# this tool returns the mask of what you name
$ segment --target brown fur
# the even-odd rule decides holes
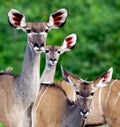
[[[42,86],[38,96],[33,107],[33,116],[34,120],[33,125],[35,127],[78,127],[83,127],[85,119],[88,118],[93,95],[96,90],[101,86],[110,81],[112,73],[112,69],[109,70],[105,73],[93,81],[89,82],[81,79],[77,76],[69,72],[62,68],[62,73],[65,81],[58,83],[55,85],[59,85],[65,92],[67,96],[59,91],[61,89],[55,89],[58,87]],[[74,103],[67,103],[68,101],[67,100]],[[68,84],[69,82],[69,86]],[[84,117],[84,121],[83,119]]]
[[[119,97],[120,95],[120,80],[112,80],[107,86],[103,87],[96,91],[96,92],[93,98],[93,105],[95,105],[91,107],[92,111],[91,112],[88,120],[87,125],[86,127],[88,127],[88,125],[98,125],[108,123],[109,126],[112,127],[120,127],[120,98],[118,100],[116,104],[115,103],[115,102],[117,98],[119,93]],[[99,100],[98,96],[99,98],[100,89],[102,89],[101,94],[101,101],[100,103],[101,107],[101,111],[99,108]],[[109,89],[110,91],[110,92],[107,103],[106,104],[106,100],[108,95]],[[111,86],[111,91],[110,89]]]
[[[119,120],[117,113],[120,115],[119,110],[116,114],[116,116],[115,116],[114,112],[115,113],[117,109],[117,108],[115,110],[115,99],[117,96],[120,90],[120,86],[116,87],[116,84],[112,86],[112,85],[108,85],[108,81],[109,83],[111,81],[113,69],[111,68],[106,72],[101,75],[100,75],[94,80],[90,82],[84,80],[79,78],[79,77],[69,72],[63,68],[62,67],[63,76],[66,81],[73,85],[77,95],[77,99],[80,106],[81,104],[81,114],[84,118],[84,116],[88,118],[87,123],[89,126],[92,125],[100,125],[105,123],[106,121],[111,125],[108,121],[111,115],[112,120],[113,118],[119,121]],[[106,101],[106,99],[108,95],[110,86],[111,86],[110,96],[108,99],[107,104]],[[100,95],[100,91],[102,87],[102,91],[101,96]],[[100,96],[101,98],[102,102],[100,102]],[[111,126],[114,127],[119,127],[117,126]],[[116,104],[117,107],[119,104]],[[118,123],[116,122],[119,126],[119,122]],[[114,104],[114,108],[113,110],[113,106]],[[90,113],[90,109],[91,107],[91,111]],[[120,101],[119,99],[118,103]],[[105,106],[105,102],[106,104]],[[100,107],[101,105],[101,109]],[[112,115],[114,114],[114,116]],[[107,114],[107,118],[106,116]],[[119,86],[119,83],[118,84]]]
[[[14,80],[15,82],[15,77],[11,75],[6,74],[8,75],[6,75],[4,74],[0,76],[0,104],[1,102],[0,107],[0,122],[3,123],[4,123],[4,127],[14,126],[15,127],[15,125],[17,125],[17,121],[21,120],[21,116],[22,118],[20,111],[18,115],[18,113],[17,109],[18,111],[18,109],[22,111],[23,111],[23,106],[21,101],[18,101],[17,96],[15,96],[15,88],[14,84],[15,86]],[[13,119],[14,117],[14,121],[15,122],[11,123],[11,119]],[[17,103],[19,103],[19,109],[17,104]],[[19,127],[21,126],[20,124]],[[15,123],[16,120],[16,124]]]
[[[79,127],[79,125],[83,122],[79,122],[81,121],[81,117],[79,111],[80,113],[80,109],[77,103],[75,102],[70,101],[67,96],[71,95],[69,94],[70,91],[66,91],[67,89],[68,88],[63,87],[66,88],[63,90],[62,86],[66,83],[63,81],[62,83],[54,85],[42,85],[38,96],[37,97],[33,110],[34,118],[34,127],[69,127]],[[71,86],[67,84],[66,87],[70,87],[68,89],[71,90],[73,89],[72,86]],[[72,96],[68,97],[72,100]],[[35,115],[34,113],[36,113],[36,117]],[[45,94],[44,91],[45,91],[46,91]],[[43,92],[44,94],[43,96]],[[36,107],[38,106],[38,108]],[[36,109],[37,108],[37,111]]]

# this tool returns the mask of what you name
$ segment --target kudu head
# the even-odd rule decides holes
[[[49,67],[56,65],[59,59],[59,56],[65,52],[66,51],[70,51],[75,46],[76,42],[76,34],[72,34],[68,36],[64,39],[64,40],[61,46],[46,46],[45,50],[46,56],[46,65]]]
[[[64,80],[74,87],[74,88],[76,95],[76,101],[77,103],[80,107],[80,114],[81,114],[83,118],[87,118],[89,116],[90,110],[90,106],[92,102],[92,98],[96,90],[100,87],[102,87],[108,84],[110,81],[112,77],[112,75],[113,69],[111,68],[106,72],[99,76],[94,80],[89,82],[79,78],[79,77],[71,73],[63,68],[62,67],[62,72]]]
[[[66,9],[61,9],[51,14],[49,18],[48,22],[26,22],[26,18],[24,14],[23,14],[17,10],[13,9],[11,9],[8,13],[8,20],[10,24],[13,28],[20,29],[21,29],[25,32],[27,33],[27,37],[30,48],[34,50],[35,51],[41,51],[41,50],[43,51],[47,36],[48,31],[52,28],[55,28],[56,29],[62,26],[63,26],[66,21],[67,13]]]

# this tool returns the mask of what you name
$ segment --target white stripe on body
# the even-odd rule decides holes
[[[37,105],[36,110],[36,112],[38,108],[41,101],[43,97],[47,91],[49,87],[49,84],[41,96]],[[42,90],[42,88],[39,93],[40,94]]]
[[[112,87],[117,80],[114,80],[110,85],[106,99],[105,104],[106,107],[108,101],[111,90]]]
[[[99,106],[99,110],[102,114],[103,112],[101,106],[101,99],[102,87],[100,87],[98,99],[99,103],[98,101]]]
[[[115,100],[115,105],[117,105],[117,103],[120,97],[120,92],[119,92],[116,99]]]

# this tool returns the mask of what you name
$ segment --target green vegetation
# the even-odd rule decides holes
[[[4,127],[3,126],[0,122],[0,127]]]
[[[73,51],[65,53],[60,59],[58,66],[57,65],[56,80],[61,79],[61,75],[60,66],[61,64],[68,70],[78,75],[87,80],[92,80],[98,75],[107,70],[113,66],[114,72],[113,78],[119,78],[120,64],[120,33],[120,1],[118,0],[77,0],[73,1],[67,0],[54,0],[50,2],[49,0],[36,0],[32,1],[26,0],[3,0],[5,1],[0,0],[0,31],[0,70],[5,70],[9,66],[13,66],[13,73],[16,74],[20,73],[21,68],[24,55],[25,48],[26,42],[26,35],[21,30],[17,31],[11,28],[8,23],[7,16],[8,11],[12,8],[17,9],[25,14],[28,21],[46,21],[51,13],[61,8],[66,8],[68,11],[68,16],[67,21],[63,28],[56,30],[51,30],[48,35],[47,43],[48,45],[55,44],[60,45],[64,38],[68,35],[72,33],[77,33],[77,44]],[[41,66],[41,72],[44,67],[44,55],[42,55]]]

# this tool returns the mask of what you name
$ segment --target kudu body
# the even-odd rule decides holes
[[[81,123],[80,107],[78,105],[75,100],[75,95],[72,93],[74,93],[73,88],[72,88],[68,85],[66,85],[66,82],[62,81],[59,85],[59,83],[46,84],[42,84],[41,87],[40,91],[38,95],[34,105],[33,108],[33,115],[35,111],[34,122],[34,123],[33,127],[79,127],[79,126]],[[64,90],[69,90],[68,93]],[[63,89],[61,86],[60,88],[62,82]]]
[[[93,98],[93,102],[91,106],[91,112],[89,117],[87,123],[86,127],[92,127],[93,125],[96,126],[102,125],[107,123],[110,127],[120,127],[120,80],[116,80],[118,79],[114,80],[111,80],[109,84],[106,86],[102,87],[97,91],[96,92]]]
[[[67,13],[66,9],[61,9],[56,12],[51,14],[48,22],[42,22],[44,23],[36,22],[26,22],[25,15],[20,12],[14,9],[11,9],[8,14],[8,19],[11,26],[17,29],[21,29],[25,32],[27,33],[27,41],[26,52],[25,52],[23,64],[21,73],[18,75],[13,75],[6,73],[0,73],[0,122],[3,123],[4,127],[30,127],[31,125],[31,111],[32,105],[35,99],[39,89],[40,85],[40,73],[39,75],[40,69],[40,53],[43,51],[47,36],[47,32],[52,28],[58,28],[63,25],[66,19]]]
[[[34,127],[78,127],[82,127],[85,118],[86,119],[88,117],[89,113],[89,108],[91,104],[92,100],[93,93],[95,92],[98,87],[102,86],[102,82],[106,83],[107,82],[109,81],[111,77],[112,69],[107,72],[95,80],[91,82],[87,82],[78,78],[78,77],[70,73],[64,69],[62,69],[64,79],[62,82],[58,83],[46,84],[42,84],[42,86],[39,93],[32,111],[36,113],[36,116],[34,116]],[[106,77],[107,75],[107,79]]]
[[[60,55],[64,53],[65,51],[69,51],[75,46],[76,42],[76,35],[74,34],[70,34],[72,35],[67,36],[64,40],[61,46],[55,46],[57,45],[51,46],[47,46],[45,47],[46,61],[46,65],[43,73],[41,77],[41,83],[52,83],[54,82],[54,78],[56,69],[56,66],[58,62]]]

